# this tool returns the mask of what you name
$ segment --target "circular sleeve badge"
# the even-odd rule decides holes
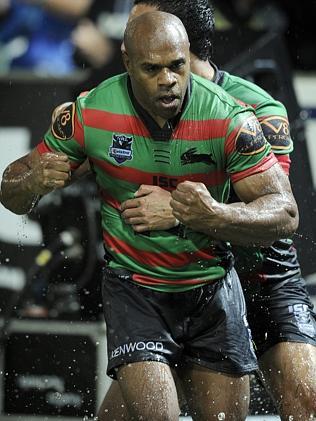
[[[66,140],[72,138],[74,134],[74,126],[75,104],[72,102],[63,104],[55,109],[52,116],[52,120],[51,131],[55,138],[62,140]]]

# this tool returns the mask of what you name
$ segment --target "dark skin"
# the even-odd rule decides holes
[[[152,230],[163,230],[171,228],[177,224],[176,215],[180,219],[180,208],[183,212],[183,218],[187,218],[187,224],[193,218],[191,210],[196,217],[197,222],[195,226],[197,230],[201,229],[201,220],[206,216],[201,214],[201,209],[207,208],[206,204],[214,202],[215,206],[221,206],[210,198],[203,185],[195,186],[195,183],[187,182],[181,190],[178,197],[175,191],[173,200],[170,193],[157,186],[141,185],[135,194],[135,198],[128,200],[121,205],[122,215],[126,223],[131,225],[135,232],[144,232]],[[278,400],[278,396],[289,396],[285,398],[280,398],[278,405],[281,413],[287,419],[290,413],[307,419],[310,413],[309,404],[305,405],[305,394],[303,400],[294,395],[298,379],[303,379],[307,386],[308,391],[312,390],[313,379],[315,375],[314,371],[315,349],[312,345],[284,342],[276,345],[261,358],[260,366],[264,373],[269,386],[273,394]],[[125,420],[129,419],[117,382],[113,382],[99,410],[98,415],[100,421],[108,421],[115,418]],[[271,188],[271,201],[277,198],[272,192],[274,187],[277,191],[285,187],[286,191],[285,195],[289,194],[290,202],[292,194],[287,178],[279,167],[275,166],[271,168],[270,174],[275,184]],[[191,70],[195,73],[212,81],[214,74],[214,69],[208,61],[203,61],[190,52]],[[133,7],[130,14],[130,20],[144,13],[155,10],[155,7],[144,3]],[[247,183],[255,196],[257,189],[257,180],[253,181],[253,177],[249,177]],[[180,196],[183,190],[191,194],[191,209],[186,202],[186,196]],[[240,225],[236,224],[235,228],[237,244],[241,240]],[[194,414],[194,401],[192,393],[188,389],[189,404]],[[239,188],[239,195],[244,194],[244,200],[249,201],[247,189]],[[289,360],[295,369],[285,370],[284,363]],[[232,205],[237,213],[245,204],[240,203]],[[260,198],[254,208],[249,205],[247,211],[257,212],[256,205],[260,204]],[[179,210],[178,214],[174,214],[173,209],[170,204],[172,198],[173,203]],[[181,388],[186,390],[186,381],[183,377],[184,387]],[[274,217],[273,205],[271,211],[271,217]],[[238,190],[238,182],[233,187]],[[299,367],[300,374],[295,370]],[[121,48],[124,52],[124,43]],[[214,216],[210,213],[210,219]],[[284,377],[281,373],[287,373]],[[281,207],[283,201],[281,197]],[[304,354],[304,358],[299,357]],[[179,393],[179,383],[177,387]],[[181,398],[183,393],[179,394]]]
[[[4,172],[1,188],[1,201],[3,205],[16,214],[24,214],[30,211],[38,198],[56,189],[65,187],[70,181],[71,168],[67,155],[57,152],[40,155],[35,148],[32,152],[9,165]]]
[[[131,225],[136,232],[159,229],[167,229],[175,226],[176,219],[185,225],[197,231],[203,232],[213,238],[230,242],[237,245],[270,245],[276,238],[280,238],[297,226],[297,210],[288,179],[277,163],[264,173],[248,177],[234,184],[235,191],[243,202],[226,205],[216,201],[210,194],[204,184],[187,181],[179,184],[172,194],[152,186],[141,186],[137,194],[138,198],[128,200],[122,204],[122,215],[126,223]],[[150,190],[154,191],[158,200],[147,197]]]
[[[152,116],[157,122],[161,126],[179,110],[182,103],[186,85],[185,80],[176,68],[186,64],[173,57],[161,62],[157,67],[156,52],[144,61],[134,62],[129,60],[128,51],[126,64],[131,76],[134,77],[132,85],[137,98]],[[214,419],[214,414],[219,413],[224,408],[227,415],[234,419],[241,419],[247,410],[247,404],[243,401],[239,401],[239,396],[248,396],[247,376],[234,378],[195,367],[190,367],[182,373],[184,382],[190,387],[191,404],[194,405],[191,412],[196,414],[196,419]],[[55,157],[48,156],[49,165],[40,162],[38,154],[35,150],[32,158],[19,162],[25,169],[23,176],[20,180],[21,172],[16,165],[7,171],[4,183],[4,202],[8,204],[9,185],[12,180],[15,189],[14,195],[23,194],[23,200],[11,204],[12,209],[18,209],[22,214],[27,207],[24,203],[28,200],[32,201],[39,185],[43,190],[38,194],[45,194],[55,188],[63,187],[69,180],[69,174],[70,164],[63,168],[55,161]],[[167,366],[152,373],[158,385],[165,384],[160,377],[163,373],[163,378],[168,379],[169,396],[154,395],[158,397],[152,401],[152,408],[148,408],[148,403],[141,399],[142,391],[135,387],[133,364],[119,370],[120,384],[131,414],[136,417],[140,414],[147,414],[148,419],[153,417],[148,411],[162,411],[162,419],[167,416],[171,419],[177,419],[178,408],[175,402],[176,392]],[[226,390],[229,402],[239,402],[237,413],[235,405],[232,409],[216,395],[209,396],[209,390],[215,390],[215,384]],[[161,77],[154,76],[158,82],[159,88],[151,84],[151,77],[143,77],[143,67],[140,71],[139,62],[150,66],[154,63],[154,73],[158,72]],[[147,374],[151,371],[151,364],[142,362],[137,372],[141,379],[145,379]],[[36,176],[36,168],[42,167],[44,181]],[[170,41],[161,43],[161,50],[167,50],[171,46]],[[207,399],[213,399],[214,404],[211,415]],[[173,199],[181,205],[189,206],[178,197]],[[149,82],[144,87],[147,93],[143,95],[141,81]],[[180,47],[182,38],[177,46],[183,56],[187,56]],[[19,189],[18,184],[23,184],[26,180],[25,188]],[[177,212],[185,215],[186,211],[178,208]],[[198,185],[198,190],[203,192],[203,185]],[[191,387],[192,383],[199,385],[197,389]],[[164,402],[163,408],[157,403],[162,401]],[[154,101],[147,102],[147,98],[154,98]],[[187,224],[194,224],[193,220],[188,220]],[[206,202],[210,203],[210,197],[206,197]],[[216,214],[216,203],[212,202]],[[144,47],[141,55],[147,53]],[[154,389],[152,393],[159,393],[160,387],[158,391]],[[144,383],[140,383],[144,387],[148,385]],[[146,67],[146,74],[150,68]],[[140,45],[144,42],[143,36]],[[147,94],[154,93],[153,97]],[[159,60],[163,57],[158,55]],[[203,404],[202,399],[206,399]]]
[[[157,31],[149,38],[144,42],[143,34],[153,30],[145,25],[143,30],[135,29],[132,20],[125,35],[125,49],[123,53],[123,60],[127,71],[130,77],[134,95],[138,101],[145,108],[160,127],[163,127],[167,120],[177,115],[181,109],[187,87],[190,68],[190,62],[189,45],[187,36],[182,33],[176,25],[172,26],[164,22],[165,31],[169,31],[169,37],[164,37],[162,31]],[[135,40],[136,44],[130,42],[131,39]],[[157,22],[152,23],[158,28]]]
[[[144,107],[161,126],[170,118],[176,115],[181,108],[189,79],[189,45],[186,33],[181,22],[172,15],[157,13],[147,15],[137,22],[138,28],[128,27],[125,39],[127,47],[124,61],[131,78],[134,94]],[[117,378],[131,419],[178,421],[179,411],[177,392],[170,368],[167,364],[149,361],[125,365],[118,368]],[[44,195],[55,189],[65,187],[70,182],[70,162],[64,154],[48,153],[42,155],[35,149],[30,153],[11,164],[5,171],[2,184],[2,203],[15,213],[24,213],[30,210],[37,195]],[[205,387],[195,396],[192,388],[192,396],[196,397],[194,403],[197,419],[212,420],[222,409],[230,419],[238,421],[245,417],[247,410],[247,403],[243,398],[249,394],[248,376],[239,376],[234,378],[192,365],[183,370],[186,382],[192,386],[196,383]],[[227,389],[227,398],[234,406],[222,402],[216,398],[218,392],[214,385]],[[148,35],[145,39],[141,35],[145,30]],[[208,392],[216,389],[216,396]],[[144,400],[144,390],[147,398]]]
[[[148,26],[142,26],[142,31],[137,32],[132,30],[125,32],[129,36],[133,36],[133,44],[129,43],[132,39],[125,36],[125,50],[123,56],[124,62],[131,79],[134,94],[142,105],[146,104],[146,109],[162,128],[166,121],[176,115],[181,108],[188,82],[189,70],[189,45],[187,37],[183,35],[181,27],[168,25],[166,21],[159,22],[155,21],[159,30],[154,36],[143,37],[143,33],[150,34],[153,22]],[[154,413],[154,420],[178,420],[179,414],[177,391],[170,368],[163,363],[143,362],[121,366],[118,370],[118,381],[129,415],[131,419],[151,419]],[[181,371],[180,376],[189,387],[191,396],[195,399],[192,411],[196,414],[194,419],[211,420],[223,409],[227,416],[237,421],[243,419],[247,411],[247,401],[243,400],[243,396],[247,396],[249,392],[248,376],[241,376],[234,378],[193,365]],[[227,398],[232,402],[238,402],[238,406],[225,403],[208,391],[215,390],[215,384],[227,389]],[[144,390],[147,396],[155,396],[155,399],[144,400]],[[198,389],[192,386],[199,384]],[[135,50],[136,45],[142,47]],[[163,35],[168,34],[167,40]]]
[[[149,189],[153,190],[157,196],[162,189],[142,185],[135,197],[143,197],[142,202],[138,199],[132,199],[122,204],[122,215],[126,223],[130,224],[136,232],[143,232],[149,230],[172,228],[175,224],[176,219],[193,229],[204,232],[215,239],[226,240],[235,244],[250,245],[269,245],[278,237],[287,232],[291,233],[296,229],[298,222],[298,212],[288,179],[279,166],[275,166],[263,173],[246,178],[234,184],[234,188],[243,203],[228,205],[217,202],[200,183],[185,182],[178,185],[176,190],[172,194],[172,201],[167,192],[161,193],[161,199],[154,200],[158,197],[147,198]],[[200,60],[192,52],[190,55],[191,71],[211,80],[215,72],[209,62]],[[138,4],[132,8],[129,21],[156,9],[152,6],[144,4]],[[208,222],[201,227],[201,218]],[[126,47],[124,42],[122,46],[123,57]],[[159,224],[159,213],[162,217]]]
[[[163,224],[155,226],[155,222],[151,218],[149,224],[144,220],[145,212],[139,200],[130,200],[122,204],[122,215],[126,223],[131,225],[136,232],[143,232],[148,230],[170,228],[175,225],[176,219],[185,225],[195,230],[205,233],[215,239],[227,241],[237,245],[270,245],[277,239],[292,234],[298,226],[298,212],[289,181],[280,167],[276,165],[265,172],[248,177],[234,184],[234,188],[241,201],[237,204],[229,205],[217,202],[210,194],[203,184],[190,182],[180,183],[172,194],[172,201],[165,195],[162,205],[159,210],[164,218],[166,216],[171,225],[167,226],[167,219],[159,218]],[[128,46],[125,39],[122,48],[124,61],[127,68],[132,70],[133,75],[132,84],[134,93],[139,101],[151,101],[147,108],[155,119],[156,104],[151,98],[158,98],[156,85],[163,79],[162,92],[165,88],[168,79],[170,92],[178,79],[178,87],[185,86],[181,81],[182,73],[180,68],[179,77],[171,73],[172,67],[171,60],[169,64],[169,69],[155,68],[157,60],[164,61],[164,44],[159,54],[159,46],[148,64],[143,60],[146,53],[142,48],[130,62],[127,52]],[[191,54],[191,69],[203,76],[213,77],[213,70],[208,62],[203,62]],[[156,9],[151,6],[145,5],[137,5],[132,9],[129,20],[131,22],[146,13]],[[153,209],[155,213],[160,202],[155,203],[154,197],[147,204],[146,213]],[[162,128],[166,120],[161,118],[155,120]],[[167,208],[172,209],[173,218],[167,216]],[[144,38],[144,33],[138,34],[140,44]],[[145,84],[146,90],[138,88]],[[147,191],[150,186],[144,186]],[[144,189],[141,194],[145,196]],[[200,220],[205,222],[202,226]]]
[[[176,18],[174,23],[170,23],[167,18],[162,23],[160,18],[156,17],[150,22],[144,21],[142,29],[135,29],[134,24],[130,25],[125,35],[126,43],[129,47],[122,56],[131,79],[132,87],[135,97],[162,128],[167,120],[177,115],[181,108],[189,80],[190,64],[190,59],[188,38],[180,20]],[[1,190],[1,200],[4,206],[13,212],[19,214],[23,214],[30,211],[38,195],[44,195],[57,188],[62,188],[69,184],[71,177],[71,170],[69,161],[67,156],[58,152],[41,154],[35,149],[27,155],[8,166],[3,175]],[[144,42],[142,35],[144,32],[149,33],[154,28],[164,27],[170,34],[169,38],[163,37],[163,32],[156,30],[151,37]],[[78,172],[84,173],[83,169]]]

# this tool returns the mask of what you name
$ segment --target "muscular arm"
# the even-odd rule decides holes
[[[172,193],[172,199],[170,203],[175,217],[185,225],[193,229],[204,233],[216,239],[230,242],[237,245],[269,245],[278,239],[286,237],[293,234],[298,225],[298,212],[288,179],[279,165],[275,165],[266,171],[243,179],[234,185],[235,190],[242,202],[231,204],[220,203],[213,199],[206,188],[202,183],[185,182],[178,185],[177,189]]]
[[[30,212],[41,195],[44,195],[57,188],[65,187],[70,178],[70,164],[66,155],[61,153],[46,153],[41,156],[35,148],[33,151],[12,163],[5,169],[1,185],[1,201],[4,206],[16,214],[24,214]]]
[[[246,178],[236,183],[234,187],[241,201],[233,204],[225,204],[219,203],[212,198],[203,184],[199,183],[187,183],[185,188],[179,186],[184,192],[184,197],[179,198],[183,204],[187,204],[187,208],[181,208],[182,216],[178,215],[180,220],[185,224],[196,230],[201,231],[201,227],[205,228],[207,233],[214,238],[226,240],[238,245],[270,245],[274,240],[288,235],[294,231],[297,225],[298,217],[297,209],[287,177],[277,164],[266,172]],[[130,224],[136,232],[142,232],[150,230],[162,230],[169,229],[175,226],[177,221],[170,205],[170,193],[156,186],[142,186],[137,193],[137,198],[126,201],[122,205],[122,216],[126,223]],[[211,229],[207,229],[205,222],[209,212],[208,205],[214,213],[210,218]],[[188,195],[193,196],[185,202]],[[192,212],[191,217],[185,212]]]

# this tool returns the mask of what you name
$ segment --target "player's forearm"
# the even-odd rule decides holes
[[[20,163],[13,163],[4,171],[1,187],[1,196],[0,194],[1,203],[9,210],[17,214],[25,214],[31,211],[39,199],[39,195],[33,190],[32,176],[31,169],[25,165]]]
[[[260,198],[248,204],[243,203],[225,204],[219,204],[221,207],[221,217],[218,223],[214,227],[214,221],[204,221],[205,227],[208,227],[208,234],[217,239],[231,242],[232,244],[248,246],[251,245],[268,246],[278,239],[285,238],[293,234],[297,228],[298,224],[298,212],[296,204],[292,201],[290,196],[275,194],[271,194]]]

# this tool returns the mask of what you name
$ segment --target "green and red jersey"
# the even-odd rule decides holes
[[[190,94],[180,117],[168,140],[155,139],[135,108],[128,87],[128,75],[122,74],[105,81],[73,104],[69,104],[59,111],[51,128],[38,148],[40,153],[47,151],[60,151],[67,154],[74,168],[78,167],[87,157],[95,174],[100,193],[103,236],[106,252],[111,256],[110,267],[124,269],[133,273],[133,281],[163,291],[185,290],[223,277],[226,272],[225,259],[211,239],[206,235],[186,229],[185,234],[180,236],[170,231],[153,231],[145,235],[137,233],[121,218],[120,205],[123,201],[133,198],[141,184],[158,184],[171,191],[181,182],[187,180],[204,183],[214,198],[222,203],[228,199],[230,180],[234,182],[266,170],[275,164],[276,160],[250,107],[244,107],[217,85],[192,74]]]
[[[293,150],[293,142],[290,135],[288,118],[286,109],[282,103],[274,99],[271,95],[255,84],[251,82],[218,69],[214,66],[216,70],[214,82],[235,98],[253,107],[257,118],[261,124],[263,132],[267,140],[271,145],[272,150],[286,174],[289,174],[290,166],[290,159],[289,155]],[[296,250],[291,239],[286,239],[275,242],[270,248],[234,247],[234,253],[236,257],[236,267],[242,278],[258,280],[265,282],[276,282],[281,281],[290,277],[299,276],[300,272],[300,266],[298,262]]]
[[[240,77],[232,75],[227,72],[216,69],[216,73],[214,82],[220,86],[228,93],[243,103],[253,107],[257,118],[261,125],[264,135],[271,146],[272,150],[286,174],[289,174],[290,162],[289,154],[293,151],[293,142],[290,135],[289,123],[286,109],[282,103],[276,100],[264,90],[257,85]]]

